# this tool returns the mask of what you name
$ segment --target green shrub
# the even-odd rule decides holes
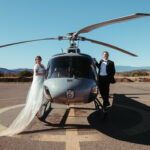
[[[4,73],[4,77],[15,77],[16,75],[12,73],[6,72],[8,73]]]
[[[149,74],[147,72],[143,71],[135,71],[137,72],[133,72],[132,75],[133,77],[142,76],[148,76]]]
[[[131,76],[131,73],[123,73],[122,75],[123,77],[127,77]]]
[[[3,77],[4,75],[1,71],[0,73],[0,77]]]
[[[17,76],[22,77],[28,77],[33,76],[33,73],[27,70],[23,70],[25,71],[22,71],[17,74]]]

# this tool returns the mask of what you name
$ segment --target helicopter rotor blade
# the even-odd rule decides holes
[[[88,26],[84,28],[83,28],[75,33],[75,37],[76,36],[82,33],[87,33],[97,28],[105,26],[111,24],[121,22],[130,20],[142,17],[149,16],[150,16],[150,14],[141,13],[137,13],[132,15],[127,16],[114,19],[110,20],[109,20],[95,24]]]
[[[59,36],[58,38],[46,38],[33,40],[24,41],[12,43],[8,44],[2,45],[0,47],[1,48],[14,45],[26,43],[38,41],[45,40],[59,40]]]
[[[83,40],[90,41],[90,42],[98,44],[109,47],[109,48],[113,48],[114,49],[122,52],[128,54],[132,56],[138,56],[134,54],[125,50],[120,48],[106,43],[99,41],[93,40],[91,39],[83,38]]]

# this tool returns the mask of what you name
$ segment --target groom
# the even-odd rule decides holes
[[[94,59],[97,67],[98,67],[98,85],[103,101],[103,106],[104,108],[110,105],[109,98],[109,89],[110,83],[115,83],[114,74],[115,76],[115,66],[113,61],[109,60],[108,61],[109,53],[106,51],[104,51],[102,57],[104,58],[99,62],[101,63],[97,63],[96,59]]]

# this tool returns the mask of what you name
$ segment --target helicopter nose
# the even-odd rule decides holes
[[[45,86],[48,92],[49,90],[49,93],[50,97],[48,98],[48,93],[47,95],[45,91],[44,94],[45,95],[47,96],[46,98],[53,100],[51,101],[58,103],[62,103],[66,104],[67,103],[66,101],[67,97],[66,96],[66,92],[68,89],[67,83],[67,79],[60,79],[52,78],[54,79],[49,79],[44,82],[44,88]]]
[[[64,104],[75,103],[85,103],[89,102],[89,96],[91,92],[91,90],[96,84],[97,83],[93,80],[89,79],[84,79],[66,78],[50,78],[52,79],[47,79],[44,83],[44,87],[47,87],[45,88],[47,92],[47,94],[45,91],[46,96],[50,95],[49,98],[52,102]]]

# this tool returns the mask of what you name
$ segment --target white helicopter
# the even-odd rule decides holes
[[[57,54],[51,57],[48,63],[47,72],[47,77],[45,81],[44,82],[44,96],[46,100],[46,101],[43,105],[43,115],[44,117],[46,113],[51,107],[51,103],[58,103],[68,105],[72,103],[88,103],[92,101],[96,102],[95,103],[95,108],[99,110],[103,108],[102,104],[100,102],[97,98],[98,91],[97,84],[97,72],[96,74],[95,64],[92,57],[86,54],[84,54],[80,53],[80,49],[77,46],[76,41],[87,41],[109,47],[132,56],[138,56],[134,54],[118,47],[99,41],[94,40],[79,36],[80,34],[87,33],[97,28],[98,28],[115,23],[117,23],[134,19],[143,17],[150,16],[150,14],[138,13],[131,15],[106,21],[91,25],[84,28],[74,33],[68,33],[67,36],[59,36],[55,38],[47,38],[25,41],[17,42],[0,46],[0,48],[15,45],[26,43],[39,41],[46,40],[69,40],[70,42],[70,46],[65,53],[63,53]]]

